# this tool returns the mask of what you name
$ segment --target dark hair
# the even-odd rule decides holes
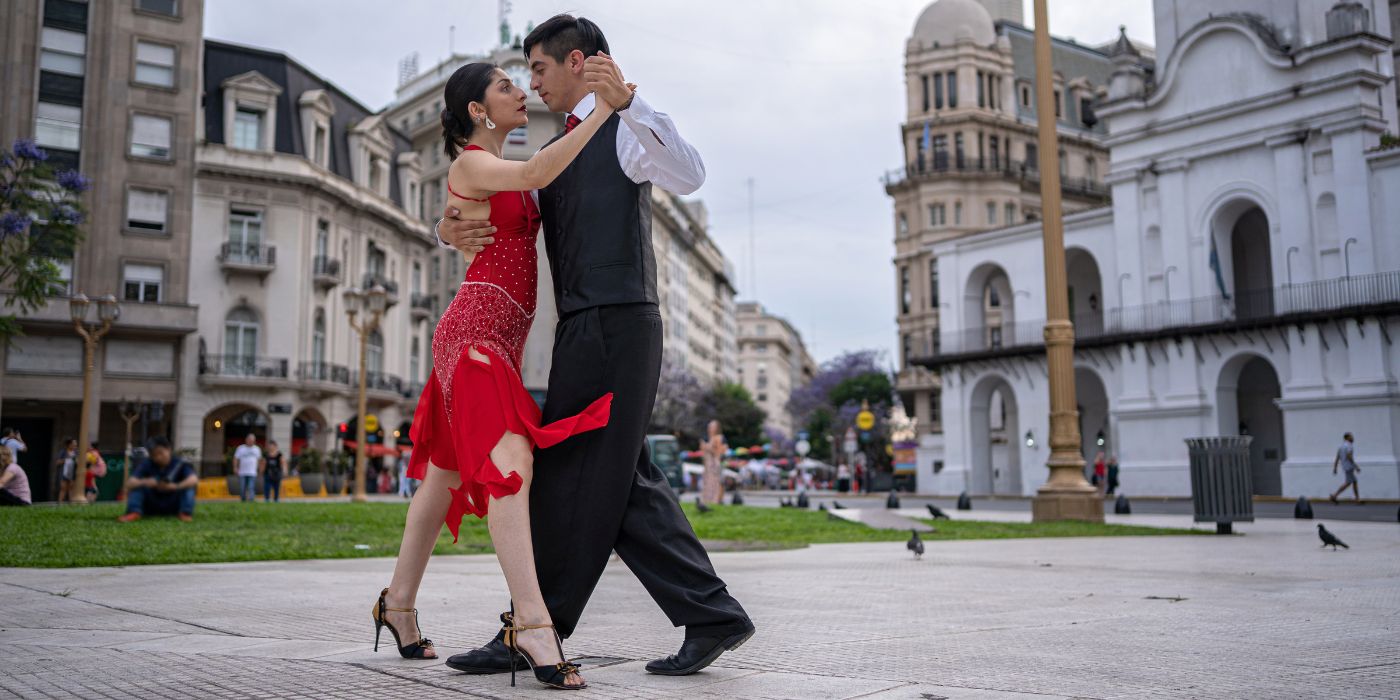
[[[171,449],[171,442],[166,436],[159,436],[152,437],[148,442],[148,450],[152,451],[158,448]]]
[[[1351,440],[1354,438],[1353,437],[1352,433],[1348,432],[1343,435],[1345,440]]]
[[[15,434],[16,430],[12,427],[6,426],[0,434],[4,437],[9,437]]]
[[[66,446],[70,443],[76,443],[77,439],[74,437],[66,437],[63,441],[63,445]]]
[[[448,80],[444,89],[444,108],[441,113],[444,145],[444,152],[452,159],[456,158],[459,148],[464,148],[475,127],[467,107],[471,102],[483,100],[497,66],[491,63],[476,62],[459,67]]]
[[[559,14],[539,25],[524,39],[523,48],[527,61],[534,46],[539,45],[543,53],[562,63],[571,51],[578,50],[586,57],[597,55],[599,51],[610,53],[607,41],[599,27],[593,21],[580,17],[576,18],[568,14]]]

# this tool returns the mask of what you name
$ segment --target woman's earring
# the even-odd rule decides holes
[[[493,130],[496,128],[496,124],[491,120],[488,115],[485,119],[486,128]]]

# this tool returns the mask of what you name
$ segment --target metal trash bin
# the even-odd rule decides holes
[[[1195,522],[1216,522],[1218,534],[1231,534],[1233,522],[1250,522],[1254,520],[1253,512],[1250,444],[1253,437],[1247,436],[1186,438],[1190,461],[1190,475]]]

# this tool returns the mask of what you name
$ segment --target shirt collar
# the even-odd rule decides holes
[[[596,97],[594,93],[588,91],[572,111],[571,114],[576,117],[581,121],[587,118],[594,111],[596,104]]]

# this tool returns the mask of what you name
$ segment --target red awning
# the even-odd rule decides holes
[[[366,453],[367,457],[398,457],[399,451],[394,448],[381,444],[367,444],[366,449]],[[357,442],[352,440],[347,440],[343,443],[345,448],[354,451],[357,447]]]

